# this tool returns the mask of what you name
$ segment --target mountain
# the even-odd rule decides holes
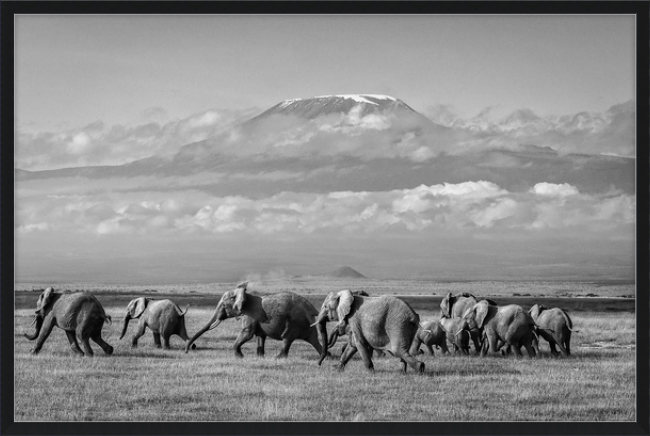
[[[387,95],[365,94],[350,94],[346,95],[326,95],[307,98],[299,98],[286,100],[274,106],[246,122],[249,125],[274,116],[292,116],[310,120],[329,115],[346,115],[349,121],[353,122],[357,119],[371,115],[400,117],[401,116],[413,116],[426,125],[435,125],[432,121],[417,112],[401,100]]]
[[[42,179],[68,178],[75,184],[82,180],[118,180],[123,190],[168,190],[193,188],[217,196],[241,195],[254,198],[286,192],[381,191],[413,188],[419,186],[482,180],[492,182],[509,191],[526,192],[538,183],[570,183],[582,193],[604,192],[614,187],[628,193],[635,193],[635,159],[599,154],[560,153],[538,143],[587,142],[591,137],[603,144],[617,140],[616,130],[603,128],[603,122],[620,119],[621,130],[627,132],[634,113],[634,105],[626,104],[607,113],[604,119],[592,114],[583,113],[554,120],[540,117],[530,110],[520,110],[494,124],[483,120],[446,126],[433,122],[396,97],[372,94],[322,96],[286,100],[241,123],[228,132],[182,146],[174,156],[154,156],[117,166],[86,167],[41,171],[15,170],[17,182]],[[596,131],[598,136],[583,138],[578,135],[583,131]]]
[[[327,274],[327,276],[338,278],[343,278],[360,279],[367,278],[357,271],[352,268],[348,266],[343,266]]]

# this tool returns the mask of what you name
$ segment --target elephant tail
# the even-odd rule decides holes
[[[573,327],[572,322],[569,316],[563,311],[561,311],[562,314],[565,319],[566,323],[566,328],[570,331],[574,332],[578,330],[574,330]]]
[[[187,312],[190,306],[190,304],[189,303],[184,312],[179,308],[181,307],[175,306],[175,307],[179,316],[183,317]]]

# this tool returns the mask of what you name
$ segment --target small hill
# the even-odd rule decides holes
[[[363,275],[357,271],[352,268],[347,266],[344,266],[328,273],[327,275],[331,277],[340,278],[352,278],[357,279],[368,278]]]

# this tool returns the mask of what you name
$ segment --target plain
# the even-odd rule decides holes
[[[38,356],[28,354],[32,345],[22,334],[29,329],[37,292],[16,291],[15,330],[15,421],[408,421],[635,421],[635,328],[634,299],[610,298],[635,292],[631,285],[562,284],[506,283],[422,283],[414,289],[414,284],[350,282],[344,287],[363,288],[372,294],[389,293],[403,297],[415,307],[423,322],[439,318],[439,301],[447,289],[456,293],[465,291],[503,303],[515,300],[525,308],[546,298],[561,303],[572,302],[570,312],[576,331],[572,338],[572,356],[552,359],[547,343],[540,344],[542,355],[536,359],[500,357],[423,355],[427,370],[423,376],[401,373],[396,357],[374,358],[375,374],[368,373],[356,356],[341,374],[333,369],[334,358],[317,367],[317,352],[305,342],[295,341],[287,359],[275,359],[281,342],[266,340],[266,357],[256,357],[254,339],[243,346],[244,359],[237,359],[231,349],[241,323],[232,318],[197,340],[197,349],[185,355],[181,339],[172,337],[172,350],[156,349],[149,331],[135,350],[130,347],[131,329],[123,341],[118,341],[120,324],[129,297],[159,293],[154,289],[142,290],[137,287],[108,291],[92,289],[113,319],[113,325],[104,327],[104,339],[116,348],[113,356],[106,356],[95,346],[96,358],[73,357],[63,332],[55,329]],[[177,294],[187,299],[193,291],[186,322],[190,336],[209,319],[222,291],[233,284],[192,291],[192,285]],[[318,308],[328,290],[341,289],[342,282],[325,285],[325,280],[258,283],[261,292],[290,290],[307,296]],[[586,290],[595,289],[593,294],[608,298],[560,298],[558,289],[583,297]],[[341,341],[332,350],[337,358]],[[175,295],[171,287],[165,294]]]

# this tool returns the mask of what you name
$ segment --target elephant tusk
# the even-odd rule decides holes
[[[213,329],[217,327],[221,322],[223,320],[218,320],[214,322],[208,329],[208,331]]]
[[[461,329],[459,330],[454,334],[457,335],[465,331],[464,329]]]
[[[432,333],[432,330],[426,329],[422,329],[422,332],[431,333]]]

